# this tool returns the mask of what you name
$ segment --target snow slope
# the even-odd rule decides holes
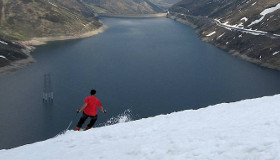
[[[205,160],[280,160],[280,95],[270,97],[265,97],[257,99],[247,100],[226,104],[220,104],[197,110],[188,110],[167,115],[163,115],[125,123],[121,123],[104,127],[96,128],[83,132],[68,131],[64,134],[48,140],[8,150],[0,150],[0,160],[7,160],[90,160],[102,159],[107,160]]]

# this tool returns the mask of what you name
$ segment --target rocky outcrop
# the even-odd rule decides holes
[[[29,46],[23,45],[19,43],[6,40],[4,40],[1,36],[0,39],[0,75],[3,74],[8,73],[24,66],[34,61],[32,57],[29,54],[33,47]]]
[[[201,0],[184,0],[169,9],[169,17],[179,20],[184,23],[189,24],[198,29],[199,36],[204,40],[209,42],[231,53],[251,62],[267,67],[280,70],[280,2],[276,0]]]

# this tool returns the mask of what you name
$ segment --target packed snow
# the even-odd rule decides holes
[[[5,45],[8,45],[8,43],[0,40],[0,44],[1,43]]]
[[[266,15],[275,11],[279,9],[280,9],[280,4],[279,2],[276,6],[269,8],[266,9],[259,14],[262,16],[260,19],[253,21],[249,26],[248,24],[249,27],[260,22],[264,19]]]
[[[133,121],[102,127],[94,128],[87,131],[68,131],[63,134],[48,140],[7,150],[0,150],[0,160],[33,160],[37,159],[44,160],[89,160],[94,159],[115,160],[186,160],[280,160],[280,95],[274,96],[254,99],[231,103],[224,103],[197,110],[189,110]]]
[[[215,31],[212,32],[205,36],[209,37],[215,34],[217,32]]]

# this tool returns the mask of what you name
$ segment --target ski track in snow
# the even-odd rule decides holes
[[[128,160],[194,160],[279,160],[280,140],[280,95],[267,97],[231,103],[220,104],[197,110],[188,110],[165,115],[160,115],[155,117],[149,118],[97,128],[79,132],[73,131],[67,131],[66,133],[45,141],[27,145],[12,149],[6,150],[0,150],[0,160],[32,160],[36,159],[45,160],[55,160],[100,159],[111,160],[115,159]]]

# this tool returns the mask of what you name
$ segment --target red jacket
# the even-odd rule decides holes
[[[88,104],[87,105],[84,110],[85,114],[89,115],[90,116],[96,116],[98,112],[98,111],[97,107],[101,107],[102,105],[98,98],[97,98],[94,96],[88,96],[87,98],[86,96],[84,103]]]

